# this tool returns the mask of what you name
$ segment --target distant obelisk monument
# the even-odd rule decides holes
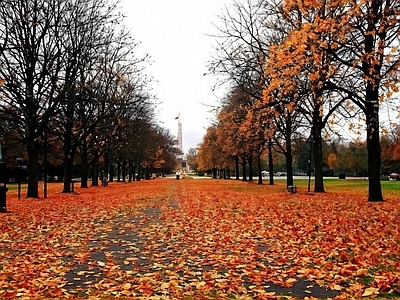
[[[183,146],[182,129],[182,125],[180,119],[180,114],[177,114],[179,115],[175,118],[178,119],[178,137],[177,135],[178,142],[178,146],[179,150],[181,150],[183,154]]]
[[[174,119],[178,120],[178,137],[177,135],[178,143],[178,148],[182,153],[182,154],[177,156],[178,160],[181,165],[180,168],[180,172],[184,173],[183,174],[182,178],[184,178],[184,174],[190,171],[186,161],[184,152],[183,147],[182,127],[182,125],[180,119],[180,114],[178,114],[178,116]]]

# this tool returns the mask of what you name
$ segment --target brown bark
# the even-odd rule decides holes
[[[319,113],[319,107],[314,110],[313,124],[312,131],[313,143],[312,148],[313,146],[314,169],[314,178],[315,176],[314,185],[314,192],[321,192],[321,193],[325,192],[324,188],[323,173],[322,167],[323,167],[322,144],[322,133],[323,125],[322,118]]]

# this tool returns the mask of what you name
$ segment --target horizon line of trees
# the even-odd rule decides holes
[[[12,0],[2,3],[0,9],[0,130],[5,158],[11,167],[18,156],[27,161],[28,184],[27,197],[38,198],[39,165],[64,164],[63,177],[64,181],[63,192],[69,192],[77,154],[82,164],[82,186],[87,187],[89,167],[93,168],[92,174],[97,174],[96,167],[100,158],[104,160],[106,174],[112,161],[124,170],[128,165],[130,169],[138,167],[169,170],[174,168],[179,150],[175,147],[176,141],[169,131],[155,124],[155,100],[150,87],[152,79],[146,73],[145,67],[149,62],[149,55],[137,56],[138,42],[134,40],[123,23],[124,16],[120,12],[119,1],[109,0]]]
[[[203,150],[211,145],[216,147],[215,152],[225,157],[227,165],[233,157],[236,165],[241,164],[245,167],[245,162],[258,161],[264,153],[272,153],[273,148],[285,155],[288,179],[286,184],[293,185],[293,141],[300,137],[307,138],[306,146],[311,152],[315,173],[314,192],[325,192],[323,177],[323,143],[325,136],[340,134],[341,129],[348,125],[350,130],[365,128],[366,136],[369,186],[368,191],[368,201],[383,201],[380,179],[382,162],[381,133],[391,129],[382,127],[380,120],[380,109],[385,106],[396,113],[399,107],[400,33],[400,1],[372,0],[368,1],[356,0],[341,1],[329,0],[302,1],[294,0],[273,0],[268,2],[257,0],[233,0],[220,17],[221,22],[216,37],[215,53],[209,64],[209,73],[218,76],[217,85],[228,87],[229,92],[222,101],[215,123],[208,130],[199,149],[199,153],[209,166],[217,166],[213,156],[207,156]]]
[[[215,178],[220,177],[230,178],[229,174],[232,176],[238,174],[244,181],[253,180],[253,176],[259,176],[259,171],[268,171],[273,170],[272,174],[287,172],[285,155],[277,148],[273,147],[272,152],[272,164],[269,163],[269,155],[268,151],[261,156],[261,164],[252,161],[253,167],[249,168],[250,161],[246,161],[248,167],[243,169],[241,160],[237,170],[235,163],[234,157],[226,157],[219,152],[215,151],[218,147],[211,144],[210,147],[201,146],[198,150],[194,149],[190,149],[187,158],[188,163],[193,170],[200,174],[209,174]],[[338,176],[341,172],[349,176],[364,177],[368,176],[367,145],[366,141],[361,139],[345,140],[341,140],[338,136],[327,140],[323,140],[323,176]],[[383,136],[381,141],[382,149],[382,169],[381,178],[388,179],[390,173],[400,173],[400,127],[397,127],[391,135]],[[310,150],[307,146],[307,137],[300,137],[297,139],[293,140],[293,175],[309,175],[310,169],[312,174],[314,174],[313,165],[310,165]],[[209,163],[209,156],[214,156],[216,163],[213,168]],[[262,175],[261,180],[266,180],[265,175]],[[273,178],[269,177],[267,179],[273,182]],[[249,169],[253,171],[251,175]],[[243,171],[248,172],[243,175]]]

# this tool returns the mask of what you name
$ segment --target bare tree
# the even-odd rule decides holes
[[[38,158],[43,139],[43,133],[47,126],[49,118],[53,115],[58,106],[60,92],[59,88],[60,79],[65,69],[65,62],[62,55],[62,46],[60,40],[60,29],[63,25],[63,16],[68,7],[68,2],[57,0],[12,0],[3,2],[0,8],[0,88],[1,92],[0,107],[14,125],[27,149],[28,157],[28,182],[27,197],[38,198]]]
[[[67,23],[64,34],[66,36],[64,45],[67,64],[65,75],[65,85],[59,114],[55,120],[55,128],[63,142],[65,164],[63,192],[70,192],[70,184],[72,177],[72,167],[75,154],[79,146],[102,125],[102,119],[118,116],[118,110],[133,110],[132,105],[139,95],[137,83],[135,77],[142,79],[141,67],[136,66],[145,60],[146,56],[142,58],[137,58],[132,55],[138,43],[133,40],[128,32],[119,24],[119,20],[122,16],[118,13],[118,4],[105,1],[85,0],[87,1],[76,1],[71,5]]]
[[[29,179],[27,197],[38,197],[38,156],[46,131],[62,139],[65,161],[64,184],[64,193],[69,191],[74,157],[77,147],[95,131],[103,118],[115,116],[117,110],[132,108],[133,103],[143,96],[141,92],[147,80],[142,77],[142,66],[136,67],[147,58],[136,58],[132,54],[138,45],[120,23],[122,17],[119,13],[117,1],[99,0],[49,0],[13,0],[3,3],[0,9],[0,89],[2,93],[0,108],[9,121],[13,123],[22,140],[27,145]]]
[[[270,39],[269,31],[263,24],[265,17],[265,12],[262,1],[248,1],[234,1],[223,13],[220,17],[221,25],[217,27],[219,33],[216,37],[215,53],[209,64],[210,73],[219,76],[221,85],[228,85],[233,92],[228,98],[228,103],[222,103],[220,118],[221,126],[234,126],[220,132],[222,136],[231,133],[229,139],[232,143],[224,145],[231,158],[236,156],[236,162],[241,163],[244,169],[243,180],[247,180],[246,163],[249,162],[250,172],[250,180],[252,180],[252,159],[255,154],[259,159],[266,148],[266,143],[264,135],[264,125],[265,121],[254,117],[256,113],[248,116],[251,121],[247,120],[247,111],[252,110],[255,102],[262,97],[262,93],[265,84],[264,67],[265,58],[267,57]],[[231,101],[233,97],[238,97],[245,101]],[[238,132],[240,125],[243,132]],[[245,124],[248,131],[244,132]],[[259,182],[262,177],[259,173]]]

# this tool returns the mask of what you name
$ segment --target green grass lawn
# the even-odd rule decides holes
[[[330,192],[328,191],[346,190],[353,189],[368,191],[368,180],[362,179],[354,179],[349,178],[345,179],[324,179],[324,183],[325,191]],[[381,181],[383,194],[387,193],[391,193],[400,194],[400,181],[384,180]],[[308,179],[295,179],[294,182],[298,189],[307,190],[308,184]],[[7,185],[9,191],[17,191],[18,187],[18,183],[11,183]],[[275,185],[279,186],[283,185],[284,187],[286,184],[286,180],[275,180]],[[21,186],[21,193],[25,193],[28,184],[24,183]],[[311,178],[310,186],[310,190],[313,191],[314,184],[314,180],[315,179]],[[269,179],[263,178],[264,185],[268,185]],[[240,186],[236,189],[246,189],[244,186]],[[257,183],[258,179],[256,177],[253,181],[253,183]],[[43,187],[43,184],[39,182],[39,187]],[[187,177],[189,180],[190,176]]]
[[[333,189],[337,190],[338,189],[347,189],[352,188],[368,189],[368,180],[358,179],[346,179],[342,180],[338,179],[325,179],[324,182],[325,188],[328,190]],[[381,183],[383,192],[388,191],[395,191],[400,192],[400,181],[396,181],[382,180]],[[296,180],[296,185],[298,182],[302,185],[307,185],[309,181],[305,180]],[[313,185],[313,181],[311,181],[311,188]]]
[[[345,179],[336,179],[326,178],[324,181],[324,188],[327,195],[335,193],[335,194],[343,192],[349,192],[353,194],[358,194],[358,196],[367,198],[368,192],[368,180],[364,179],[353,179],[349,178]],[[235,185],[236,184],[231,185],[231,189],[245,193],[266,193],[270,194],[286,192],[286,179],[280,178],[274,181],[274,185],[270,187],[268,178],[264,178],[263,185],[258,185],[258,179],[255,179],[251,182],[248,181],[245,185],[241,184]],[[383,180],[381,181],[383,197],[385,200],[390,199],[396,199],[400,198],[400,181],[395,181]],[[300,179],[295,177],[294,184],[297,188],[297,194],[303,194],[308,192],[308,179],[304,178]],[[311,177],[310,188],[310,194],[314,194],[314,179]],[[224,179],[217,179],[218,182],[224,182]],[[231,179],[230,182],[236,181],[235,179]]]

